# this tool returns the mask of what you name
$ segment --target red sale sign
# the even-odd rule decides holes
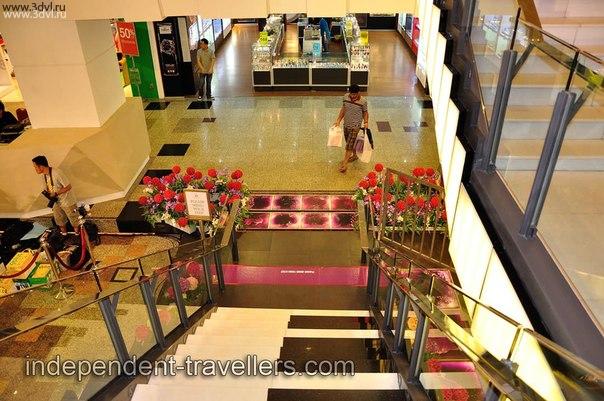
[[[123,55],[138,56],[139,53],[135,30],[134,23],[130,22],[117,22],[116,25],[118,33],[118,36]]]

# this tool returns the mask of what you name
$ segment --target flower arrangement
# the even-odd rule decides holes
[[[210,208],[213,218],[209,234],[213,235],[218,227],[223,223],[231,204],[237,200],[241,200],[241,206],[236,221],[237,228],[241,225],[243,221],[249,214],[248,204],[250,191],[242,178],[244,173],[240,170],[233,171],[209,169],[205,175],[193,167],[188,167],[183,171],[180,166],[174,165],[171,173],[161,178],[144,176],[143,182],[146,186],[144,190],[145,194],[138,199],[142,208],[145,219],[150,223],[165,222],[190,233],[197,228],[197,222],[189,219],[186,209],[184,193],[184,189],[204,189],[208,191],[210,200]]]
[[[378,163],[358,184],[353,197],[357,201],[363,201],[366,206],[371,206],[374,212],[376,225],[380,223],[382,207],[385,195],[388,214],[387,219],[389,230],[395,224],[402,225],[405,231],[419,231],[423,228],[433,228],[437,230],[445,230],[447,215],[439,191],[432,186],[425,184],[438,185],[440,181],[440,175],[432,168],[417,167],[412,170],[413,177],[402,173],[398,178],[390,172],[387,178],[389,186],[388,194],[384,194],[383,186],[386,175],[383,164]]]
[[[180,277],[178,283],[186,305],[200,305],[206,301],[202,298],[206,296],[206,288],[202,283],[204,279],[202,278],[203,268],[201,264],[193,259],[185,263],[176,261],[183,267],[180,270]],[[161,287],[161,291],[158,297],[158,304],[165,305],[172,303],[175,299],[175,294],[172,286],[170,280],[166,279]]]

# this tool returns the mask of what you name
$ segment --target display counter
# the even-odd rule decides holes
[[[368,84],[369,68],[369,46],[361,36],[361,32],[354,16],[346,16],[341,23],[342,34],[344,38],[346,52],[340,53],[303,54],[293,53],[282,54],[267,47],[257,44],[253,45],[253,83],[255,90],[280,89],[339,89],[343,90],[353,84],[366,88]]]

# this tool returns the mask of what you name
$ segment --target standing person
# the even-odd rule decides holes
[[[200,77],[200,84],[198,98],[201,99],[205,96],[209,100],[214,99],[211,95],[211,85],[212,77],[215,61],[215,54],[209,47],[208,39],[202,38],[200,42],[199,49],[197,50],[196,61],[198,73]]]
[[[33,158],[32,160],[36,173],[43,175],[44,181],[44,194],[49,200],[54,199],[56,200],[52,206],[53,216],[62,233],[67,233],[67,222],[69,221],[77,234],[79,231],[79,223],[78,214],[76,211],[76,199],[69,181],[61,170],[50,167],[46,157],[41,155]]]
[[[366,99],[360,95],[360,87],[356,84],[352,84],[349,89],[349,93],[344,96],[343,100],[343,104],[338,117],[334,125],[339,126],[344,119],[344,132],[346,143],[346,149],[343,161],[341,162],[339,171],[345,174],[349,162],[355,161],[359,158],[354,151],[355,144],[358,133],[361,128],[366,129],[368,126],[369,117]]]

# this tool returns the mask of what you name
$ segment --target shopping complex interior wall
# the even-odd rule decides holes
[[[5,183],[0,188],[0,217],[33,217],[51,212],[45,207],[47,202],[40,193],[43,187],[42,179],[33,171],[31,158],[39,154],[45,154],[52,166],[60,168],[69,177],[77,196],[81,201],[91,203],[123,197],[146,164],[150,153],[150,146],[143,108],[140,98],[129,98],[102,127],[94,128],[29,129],[13,142],[0,148],[0,182]]]
[[[141,96],[147,99],[158,99],[158,88],[154,68],[148,27],[146,22],[135,22],[135,28],[139,52],[139,56],[127,56],[128,69],[135,68],[139,70],[141,81],[140,85],[132,84],[132,92],[134,96]]]

